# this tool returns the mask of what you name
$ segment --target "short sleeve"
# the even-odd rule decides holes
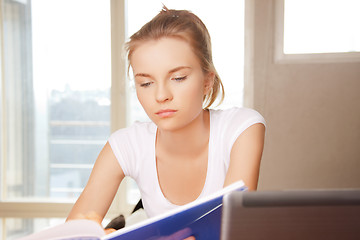
[[[112,134],[108,140],[113,152],[121,167],[125,175],[125,176],[129,176],[135,179],[138,177],[139,171],[140,166],[142,161],[147,157],[146,154],[152,146],[152,140],[154,133],[153,127],[148,123],[141,123],[137,122],[130,127],[118,130]]]
[[[120,129],[113,133],[108,140],[109,143],[113,152],[121,167],[126,177],[127,176],[131,175],[131,171],[134,167],[129,160],[130,159],[135,159],[133,147],[129,143],[129,129]]]
[[[255,124],[260,123],[266,126],[266,124],[265,120],[262,115],[255,110],[248,108],[235,108],[229,112],[227,128],[229,135],[230,144],[231,148],[236,140],[246,129]]]
[[[217,110],[213,112],[214,114],[213,122],[214,126],[214,137],[216,137],[218,151],[221,152],[224,157],[224,161],[227,169],[229,163],[231,150],[234,143],[239,136],[248,128],[256,123],[260,123],[266,125],[265,121],[261,114],[254,110],[249,108],[241,108],[235,107],[230,109],[222,110]]]

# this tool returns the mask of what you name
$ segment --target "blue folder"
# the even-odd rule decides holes
[[[174,211],[145,221],[136,225],[125,228],[103,237],[103,239],[114,240],[127,240],[132,239],[153,240],[157,239],[166,240],[170,240],[183,239],[190,236],[195,236],[196,240],[216,240],[220,239],[221,214],[222,212],[222,202],[224,194],[234,191],[244,191],[246,188],[241,180],[225,188],[221,191],[213,195],[178,208]]]

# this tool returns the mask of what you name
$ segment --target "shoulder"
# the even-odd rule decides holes
[[[150,122],[136,122],[129,127],[120,129],[111,134],[110,139],[125,138],[136,136],[137,137],[146,137],[156,133],[156,127],[154,123]]]
[[[265,119],[263,117],[260,113],[253,109],[247,108],[232,107],[232,108],[227,109],[223,110],[210,110],[211,118],[214,124],[227,125],[236,124],[237,126],[241,125],[245,125],[259,123],[266,125]]]
[[[151,122],[146,123],[140,122],[136,122],[131,126],[126,128],[120,129],[112,133],[108,141],[111,148],[115,156],[123,170],[124,174],[128,176],[132,176],[135,180],[138,175],[139,165],[140,164],[139,160],[144,158],[144,156],[149,155],[148,153],[152,151],[153,142],[155,137],[156,129],[156,125]]]
[[[229,109],[221,110],[210,110],[210,123],[213,134],[214,137],[227,146],[227,150],[230,151],[232,146],[237,138],[247,129],[253,125],[259,123],[263,124],[265,127],[265,121],[262,115],[255,110],[248,108],[244,108],[234,107]]]
[[[134,149],[134,150],[138,149],[142,146],[149,146],[148,142],[152,140],[156,132],[156,125],[151,122],[136,122],[129,127],[120,129],[111,134],[108,141],[112,149],[115,150],[120,148],[125,149]]]

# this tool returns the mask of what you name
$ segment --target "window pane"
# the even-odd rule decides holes
[[[111,82],[110,59],[110,1],[96,0],[39,0],[25,1],[3,0],[4,32],[4,71],[6,131],[6,163],[7,169],[5,195],[8,199],[29,197],[62,198],[77,198],[88,179],[93,163],[110,134],[110,86]]]
[[[300,1],[294,0],[285,0],[284,15],[284,54],[309,53],[353,52],[360,52],[360,32],[359,28],[360,16],[358,13],[360,9],[360,1],[356,0],[304,0]]]

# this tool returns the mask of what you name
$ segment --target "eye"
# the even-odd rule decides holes
[[[177,81],[182,81],[186,79],[188,77],[186,76],[182,76],[180,77],[176,77],[172,78],[172,80]]]
[[[151,82],[144,82],[146,83],[142,83],[141,82],[140,87],[149,87],[151,84]]]

